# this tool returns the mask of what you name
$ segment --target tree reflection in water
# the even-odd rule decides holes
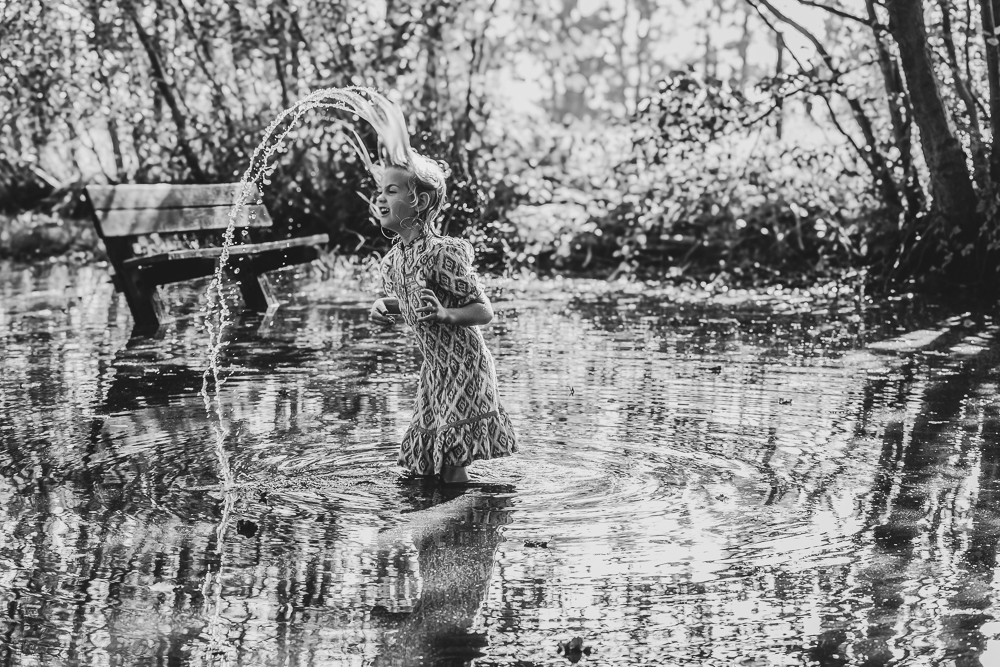
[[[177,317],[156,339],[128,339],[128,312],[120,309],[103,272],[56,270],[0,274],[0,659],[5,664],[474,664],[478,665],[555,664],[557,642],[581,635],[605,664],[960,665],[991,664],[1000,641],[994,576],[1000,525],[998,501],[998,356],[989,314],[960,319],[932,343],[871,353],[868,342],[950,321],[947,307],[916,303],[869,305],[862,314],[818,297],[715,301],[699,294],[594,293],[587,282],[509,293],[496,300],[501,317],[487,333],[498,360],[502,391],[527,445],[523,455],[475,467],[480,485],[453,492],[407,479],[394,464],[397,443],[409,417],[418,358],[407,339],[366,325],[367,298],[301,274],[281,292],[293,295],[270,323],[248,317],[231,326],[222,420],[207,412],[200,393],[205,349],[198,288],[166,294]],[[236,488],[222,494],[214,442],[219,424]]]

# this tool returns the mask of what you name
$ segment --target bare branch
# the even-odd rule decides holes
[[[894,178],[883,155],[880,151],[872,123],[859,100],[846,94],[835,86],[832,88],[845,99],[864,138],[866,146],[858,150],[870,168],[876,183],[883,194],[886,202],[897,204],[899,197]],[[837,84],[844,73],[837,65],[831,55],[817,37],[800,24],[781,12],[768,0],[745,0],[753,6],[758,2],[765,7],[779,20],[796,30],[811,43],[832,73],[831,84]],[[833,115],[832,105],[827,101]],[[758,8],[758,13],[763,15]]]
[[[871,21],[862,17],[856,16],[840,9],[819,3],[812,0],[797,0],[800,4],[821,9],[842,18],[856,22],[873,29],[883,31],[887,30],[886,27],[876,22]]]
[[[828,110],[831,121],[835,128],[847,141],[852,147],[861,160],[874,172],[873,166],[862,148],[857,143],[852,136],[840,123],[829,99],[824,95],[819,94],[818,96],[823,100]]]
[[[763,5],[782,22],[790,26],[812,43],[816,50],[833,72],[837,70],[833,65],[832,57],[821,43],[818,38],[800,24],[778,10],[774,6],[769,0],[747,0],[750,2],[756,1]]]
[[[781,32],[762,11],[758,5],[751,0],[746,0],[754,9],[765,24],[776,34],[781,34]],[[804,72],[808,70],[801,61],[800,61],[792,50],[788,50],[789,55],[793,58],[798,66],[800,71]]]

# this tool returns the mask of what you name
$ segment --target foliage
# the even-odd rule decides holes
[[[12,217],[0,215],[0,257],[23,259],[31,259],[60,256],[83,259],[103,258],[103,253],[98,248],[96,232],[88,220],[74,219],[62,215],[33,212],[25,212]]]
[[[618,213],[627,236],[619,238],[620,256],[634,264],[636,257],[665,242],[691,239],[697,246],[714,248],[722,264],[731,272],[745,271],[763,262],[775,269],[802,270],[855,263],[867,253],[863,222],[878,209],[865,181],[844,151],[825,145],[807,148],[778,141],[761,141],[767,130],[761,123],[770,112],[766,103],[751,103],[740,93],[717,82],[705,81],[690,72],[678,72],[661,82],[657,93],[644,102],[632,123],[634,155],[619,168],[619,180],[629,186]]]
[[[927,40],[906,20],[920,3],[777,3],[770,0],[712,0],[703,4],[668,0],[392,0],[384,4],[352,0],[11,0],[0,9],[0,71],[9,85],[0,87],[0,209],[12,214],[37,207],[54,188],[87,182],[223,182],[240,177],[265,128],[279,111],[317,88],[367,84],[391,92],[408,114],[418,148],[449,163],[453,173],[444,229],[473,239],[485,264],[496,269],[666,274],[692,270],[747,272],[757,268],[798,272],[862,264],[894,280],[975,267],[964,279],[984,281],[996,267],[1000,153],[990,142],[1000,125],[990,114],[1000,90],[991,68],[997,55],[982,39],[979,4],[934,0],[920,16]],[[316,113],[304,118],[282,148],[264,193],[280,235],[327,231],[337,252],[367,255],[390,245],[370,223],[359,193],[374,186],[344,144],[343,116]],[[948,123],[927,124],[936,111],[912,99],[913,61],[900,58],[902,44],[914,43],[931,55],[936,99],[941,100]],[[971,200],[978,213],[961,217],[941,202]],[[965,167],[941,166],[956,146]],[[961,197],[963,177],[976,185],[971,197]]]
[[[501,145],[539,143],[528,161],[521,150],[495,154],[490,171],[506,173],[501,183],[510,203],[499,234],[513,263],[538,269],[583,272],[676,275],[696,267],[718,272],[720,267],[735,276],[755,273],[763,263],[772,271],[815,273],[856,264],[868,251],[866,233],[881,210],[864,177],[845,151],[826,145],[809,148],[768,140],[763,108],[717,82],[707,82],[690,72],[679,72],[661,82],[658,94],[644,101],[636,115],[628,123],[578,122],[565,126],[550,126],[539,136],[508,137]]]
[[[52,3],[41,0],[15,0],[7,9],[0,49],[0,63],[15,85],[0,92],[3,152],[10,162],[66,167],[51,180],[66,181],[97,172],[97,179],[112,182],[221,182],[239,179],[264,129],[276,113],[313,88],[364,84],[395,90],[426,145],[452,147],[442,156],[461,177],[450,215],[468,218],[478,195],[466,193],[471,178],[467,145],[478,106],[474,76],[465,76],[466,87],[453,93],[446,87],[456,68],[481,59],[472,43],[483,28],[475,21],[476,3],[400,1],[390,3],[383,15],[368,3],[351,1],[263,2],[104,0]],[[265,195],[282,233],[328,230],[341,247],[384,246],[383,240],[373,238],[357,191],[370,186],[336,130],[342,118],[310,118],[292,135]],[[10,203],[16,182],[2,179],[2,199]]]

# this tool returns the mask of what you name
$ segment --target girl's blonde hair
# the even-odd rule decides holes
[[[418,153],[411,148],[405,118],[399,106],[373,89],[355,89],[351,95],[351,105],[357,115],[371,124],[377,133],[379,144],[379,163],[373,162],[359,135],[354,131],[354,148],[375,180],[381,184],[385,169],[394,167],[406,170],[410,174],[409,182],[413,202],[416,206],[420,194],[428,194],[430,203],[423,212],[423,223],[431,228],[444,205],[447,192],[445,183],[449,173],[448,166]],[[362,195],[368,203],[373,215],[377,217],[377,211],[372,201]]]

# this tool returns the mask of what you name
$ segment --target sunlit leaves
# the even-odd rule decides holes
[[[864,217],[877,206],[866,193],[868,186],[837,147],[804,148],[774,140],[773,129],[763,123],[767,104],[750,105],[742,95],[717,82],[705,81],[689,72],[678,72],[661,83],[658,93],[642,103],[634,123],[634,160],[623,162],[618,174],[630,187],[619,214],[627,217],[633,243],[622,242],[623,248],[679,241],[716,248],[724,259],[721,268],[729,272],[759,261],[801,268],[811,266],[821,260],[846,262],[860,254]]]
[[[878,154],[888,162],[887,181],[923,174],[919,148],[893,126],[890,109],[910,121],[904,95],[887,96],[869,26],[835,17],[810,23],[830,56],[825,60],[783,25],[789,44],[782,72],[776,71],[776,35],[743,0],[684,2],[675,0],[395,0],[391,3],[334,0],[11,0],[6,8],[11,21],[0,41],[0,97],[4,162],[23,175],[38,166],[62,183],[83,179],[181,183],[198,177],[181,150],[187,141],[206,180],[227,181],[241,176],[263,130],[280,110],[321,86],[370,85],[389,91],[406,111],[417,147],[452,166],[451,196],[442,223],[449,232],[467,235],[488,262],[592,268],[602,257],[612,268],[649,262],[649,250],[661,242],[714,244],[736,254],[773,252],[781,262],[788,258],[855,257],[879,204],[870,194],[880,181],[862,162]],[[307,118],[278,161],[264,194],[280,225],[292,218],[294,231],[328,231],[344,248],[383,249],[387,243],[370,224],[357,192],[371,189],[367,176],[342,143],[343,118],[316,113]],[[952,4],[961,71],[980,95],[986,94],[984,70],[975,5]],[[928,25],[943,96],[955,118],[959,137],[968,147],[971,128],[954,93],[954,75],[943,63],[939,9],[930,7]],[[776,142],[778,119],[826,136],[822,148]],[[867,136],[855,122],[847,100],[856,101],[872,125]],[[150,36],[150,46],[139,43],[137,25]],[[856,156],[842,149],[852,141],[861,147]],[[157,80],[153,60],[162,65],[163,83]],[[374,136],[361,128],[373,151]],[[176,112],[164,90],[176,97]]]

